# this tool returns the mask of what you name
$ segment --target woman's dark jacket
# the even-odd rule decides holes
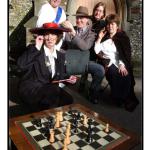
[[[23,72],[25,72],[21,80],[21,82],[19,86],[19,91],[24,95],[29,95],[27,94],[35,95],[43,85],[50,84],[53,80],[57,80],[64,79],[65,75],[65,58],[64,54],[58,51],[57,52],[57,59],[55,59],[55,63],[56,67],[55,74],[53,78],[51,78],[51,75],[45,63],[45,54],[43,46],[40,51],[36,49],[37,48],[33,45],[29,45],[26,50],[21,57],[19,57],[18,61],[18,65]]]

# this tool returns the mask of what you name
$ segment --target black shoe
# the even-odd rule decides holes
[[[90,101],[94,104],[98,104],[99,103],[98,99],[93,99]]]
[[[81,94],[82,93],[84,92],[85,84],[80,84],[78,90]]]
[[[124,107],[124,103],[125,103],[123,99],[114,99],[114,101],[117,107],[123,108]]]
[[[96,96],[90,96],[89,94],[89,101],[93,103],[94,104],[98,104],[99,103],[98,98],[94,97]]]
[[[134,93],[135,92],[131,93],[130,97],[128,98],[125,104],[125,109],[130,112],[133,112],[139,103],[139,101],[135,95]]]
[[[99,102],[99,92],[94,90],[91,90],[90,88],[89,93],[89,101],[93,103],[94,104],[98,104]]]
[[[139,101],[131,101],[125,104],[125,109],[130,112],[133,112],[139,103]]]
[[[122,108],[124,107],[124,103],[122,102],[116,102],[116,106]]]

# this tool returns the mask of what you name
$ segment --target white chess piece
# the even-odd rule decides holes
[[[60,121],[63,121],[63,112],[61,110],[59,113],[59,114],[60,119],[59,117]]]
[[[87,123],[87,117],[88,116],[84,115],[83,123],[86,127]]]
[[[58,111],[56,114],[56,122],[55,127],[58,128],[60,127],[60,115]]]
[[[106,125],[105,132],[108,133],[109,131],[109,124],[107,123]]]

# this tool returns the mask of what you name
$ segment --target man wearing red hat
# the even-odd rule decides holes
[[[57,50],[55,46],[59,41],[62,37],[63,32],[68,32],[69,30],[65,28],[59,26],[58,24],[54,23],[46,23],[40,28],[36,28],[29,30],[34,34],[38,34],[41,36],[37,36],[36,40],[35,45],[29,45],[26,50],[21,57],[19,57],[18,61],[18,65],[24,73],[24,74],[19,85],[19,93],[20,97],[24,102],[32,105],[36,105],[37,104],[41,109],[45,108],[56,107],[68,104],[71,104],[73,101],[72,96],[70,95],[61,88],[59,87],[61,86],[59,81],[64,79],[66,75],[65,70],[65,58],[64,54],[58,51]],[[69,79],[70,80],[66,80],[70,83],[75,83],[74,79],[73,81]]]

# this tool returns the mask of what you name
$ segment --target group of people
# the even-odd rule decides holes
[[[79,7],[74,15],[76,18],[76,26],[73,26],[71,22],[67,20],[64,10],[60,6],[61,0],[50,0],[49,3],[43,5],[40,10],[37,22],[37,27],[30,30],[32,34],[37,34],[34,45],[29,45],[23,55],[19,57],[18,62],[19,67],[24,71],[24,73],[19,86],[19,92],[22,100],[33,105],[37,103],[40,108],[48,108],[61,106],[73,103],[73,99],[71,95],[64,90],[61,80],[72,84],[75,83],[68,76],[66,72],[65,57],[65,52],[69,49],[74,49],[90,52],[90,59],[85,74],[82,75],[80,83],[81,88],[83,89],[85,80],[89,72],[92,76],[92,81],[89,90],[89,99],[92,103],[97,104],[99,97],[99,92],[101,88],[101,82],[105,75],[111,89],[112,98],[118,106],[125,105],[126,110],[133,111],[139,102],[136,97],[134,91],[134,87],[135,83],[133,73],[131,62],[131,50],[130,41],[125,32],[119,29],[120,21],[118,15],[114,14],[106,16],[106,5],[102,2],[97,3],[94,8],[92,16],[89,15],[88,8],[81,6]]]

